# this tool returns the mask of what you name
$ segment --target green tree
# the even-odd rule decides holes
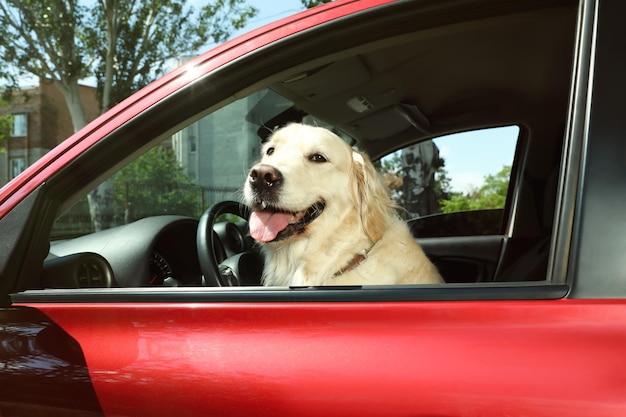
[[[303,5],[303,6],[307,8],[311,8],[319,5],[331,2],[333,0],[301,0],[301,2]]]
[[[445,160],[439,156],[439,150],[435,147],[436,152],[429,154],[417,154],[422,158],[428,155],[432,156],[426,160],[403,160],[402,150],[395,152],[375,163],[376,167],[381,173],[385,182],[391,193],[392,200],[397,204],[407,209],[411,206],[421,205],[421,215],[432,214],[440,211],[439,202],[450,198],[451,192],[450,178],[445,168]],[[411,193],[411,182],[415,183],[415,178],[409,178],[416,175],[427,177],[418,179],[421,183],[429,184],[419,196]],[[428,168],[426,172],[413,170],[417,165],[424,165]],[[418,201],[425,198],[429,201]],[[423,146],[430,146],[428,143]]]
[[[497,174],[485,176],[483,184],[478,187],[473,187],[467,192],[454,192],[451,187],[451,180],[445,166],[445,160],[439,157],[434,162],[435,173],[434,196],[439,204],[441,212],[445,213],[472,210],[503,208],[506,202],[511,170],[511,166],[504,166]],[[398,205],[405,207],[406,203],[403,188],[403,164],[399,152],[396,152],[381,160],[376,164],[391,192],[392,198]]]
[[[80,102],[78,81],[88,75],[88,65],[89,59],[85,54],[85,46],[78,35],[81,31],[80,26],[86,16],[86,8],[78,5],[73,1],[55,0],[46,1],[34,0],[1,0],[0,5],[0,58],[4,64],[1,76],[9,81],[8,87],[4,92],[10,94],[18,84],[20,76],[27,74],[53,80],[65,97],[75,130],[86,125],[85,114]]]
[[[75,0],[0,0],[0,57],[5,65],[0,71],[0,76],[10,81],[10,87],[15,88],[21,75],[28,74],[41,78],[50,78],[64,94],[76,131],[86,124],[78,90],[79,80],[92,76],[96,78],[101,95],[101,106],[104,111],[162,74],[166,63],[173,58],[192,53],[209,41],[218,42],[226,40],[232,31],[243,27],[249,18],[255,16],[258,11],[252,7],[245,6],[245,0],[214,0],[197,10],[187,5],[187,0],[98,0],[88,8]]]
[[[487,175],[482,186],[476,187],[465,193],[451,193],[449,198],[441,201],[441,208],[444,213],[471,210],[503,208],[505,204],[511,172],[511,166],[504,166],[496,175]]]
[[[92,74],[96,77],[102,110],[106,110],[111,106],[119,102],[163,73],[167,63],[174,59],[184,55],[193,54],[209,42],[219,43],[229,38],[231,31],[243,28],[248,20],[258,13],[257,9],[245,5],[245,0],[214,0],[201,7],[198,12],[192,7],[186,7],[187,0],[133,1],[127,0],[98,0],[83,28],[85,35],[84,43],[96,61]]]
[[[448,172],[445,168],[445,161],[443,158],[439,158],[438,162],[440,163],[435,172],[435,185],[434,190],[438,200],[441,204],[441,201],[450,199],[452,194],[451,185],[451,180]]]
[[[9,92],[17,86],[19,77],[25,74],[51,79],[63,94],[71,116],[74,130],[80,130],[87,122],[79,91],[79,80],[92,76],[96,78],[103,111],[162,74],[165,62],[175,57],[191,53],[209,41],[219,42],[226,39],[232,30],[241,28],[249,18],[257,14],[257,9],[245,6],[245,0],[215,0],[202,7],[197,14],[184,0],[98,0],[91,6],[83,6],[76,0],[0,0],[0,58],[4,64],[0,71],[0,76],[10,81]],[[111,218],[112,202],[112,183],[106,182],[89,194],[88,199],[95,230],[100,230],[111,226],[103,220]]]
[[[116,223],[125,223],[149,216],[161,214],[173,214],[195,216],[201,215],[197,211],[199,195],[199,190],[177,162],[174,154],[171,149],[159,147],[152,149],[116,174],[113,181],[115,200],[115,217]]]
[[[0,117],[0,153],[6,152],[6,148],[3,144],[3,140],[9,137],[11,132],[11,129],[13,121],[13,117],[11,114],[7,114]],[[0,98],[0,108],[6,105],[6,102]]]

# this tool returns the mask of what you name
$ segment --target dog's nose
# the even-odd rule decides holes
[[[279,170],[274,167],[270,165],[264,164],[260,164],[253,167],[250,171],[248,179],[249,183],[253,186],[258,189],[264,189],[273,187],[279,184],[282,180],[282,175]]]

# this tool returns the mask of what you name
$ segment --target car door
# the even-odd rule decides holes
[[[619,205],[623,187],[604,170],[620,176],[619,130],[624,40],[620,17],[625,6],[599,1],[512,2],[482,1],[460,5],[450,2],[340,2],[326,6],[327,16],[314,10],[214,50],[162,79],[91,124],[2,191],[0,276],[4,307],[0,310],[1,415],[187,416],[206,415],[350,415],[535,416],[559,414],[571,416],[616,416],[624,413],[626,308],[619,242],[622,216]],[[60,253],[59,248],[70,248],[72,239],[50,242],[54,224],[92,188],[139,155],[206,116],[268,86],[280,93],[308,92],[301,83],[293,90],[284,81],[303,70],[323,76],[340,53],[359,52],[363,42],[375,42],[377,48],[417,30],[418,39],[447,34],[448,26],[501,28],[500,18],[519,14],[523,24],[538,10],[543,30],[566,16],[575,35],[572,72],[567,74],[567,106],[561,110],[565,129],[558,120],[537,127],[534,156],[541,161],[543,139],[561,131],[564,145],[558,147],[557,186],[545,279],[414,286],[358,286],[317,288],[227,287],[149,285],[150,253],[163,238],[187,249],[187,234],[169,232],[167,228],[189,223],[190,216],[136,222],[103,234],[105,240],[78,239],[75,246],[89,252]],[[517,216],[520,211],[537,214],[545,206],[532,204],[554,167],[550,157],[540,175],[519,166],[518,177],[529,182],[507,198],[505,239],[525,239],[524,231],[541,229],[536,216]],[[61,286],[84,272],[98,285],[68,288]],[[59,268],[51,272],[50,255],[66,260]],[[203,75],[190,82],[188,69],[196,69]],[[602,221],[609,212],[617,220],[609,227]],[[43,285],[45,277],[53,276],[56,289]],[[535,116],[557,105],[527,112]],[[356,74],[350,73],[337,84],[348,83]],[[145,259],[140,266],[126,260]],[[244,126],[242,118],[229,123]],[[498,122],[512,118],[504,113]]]
[[[70,299],[47,303],[17,303],[39,311],[79,342],[97,399],[105,415],[140,415],[165,416],[180,412],[187,416],[252,414],[259,415],[342,415],[356,413],[371,416],[392,413],[399,415],[499,415],[503,409],[512,415],[544,415],[547,409],[557,409],[568,415],[616,415],[623,407],[621,385],[616,382],[624,339],[623,303],[548,299],[546,290],[539,292],[544,300],[479,301],[478,290],[471,295],[473,301],[418,300],[362,302],[368,294],[353,296],[341,294],[266,296],[255,302],[252,298],[213,301],[205,295],[176,294],[176,301],[164,294],[140,295],[122,302],[98,301],[78,303]],[[62,392],[66,406],[80,407],[92,400],[94,394],[76,399],[80,391]],[[34,397],[40,401],[48,392],[34,392]],[[373,297],[385,298],[380,289]],[[607,324],[606,315],[615,318]],[[47,383],[38,386],[46,391]]]

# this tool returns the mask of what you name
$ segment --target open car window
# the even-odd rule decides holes
[[[492,235],[503,233],[505,207],[509,191],[513,192],[511,173],[520,130],[518,126],[506,126],[458,133],[440,137],[400,149],[382,158],[378,166],[390,190],[393,200],[401,207],[415,234],[420,237],[465,236]]]
[[[46,270],[51,262],[81,253],[96,253],[108,261],[113,272],[108,287],[206,286],[197,244],[199,220],[208,209],[225,200],[241,203],[243,185],[269,134],[291,122],[327,127],[354,148],[367,153],[377,165],[396,203],[401,207],[414,238],[437,267],[446,283],[477,283],[546,281],[559,168],[561,163],[574,45],[576,6],[541,7],[462,21],[450,20],[444,27],[400,28],[383,39],[371,39],[361,44],[349,43],[326,52],[306,49],[307,55],[269,65],[260,50],[215,71],[122,124],[99,142],[97,147],[126,150],[122,156],[110,151],[106,156],[118,158],[100,171],[111,173],[107,181],[87,192],[86,188],[103,177],[84,182],[82,189],[66,193],[52,231]],[[258,260],[239,255],[260,250],[249,235],[245,220],[227,212],[215,230],[219,243],[214,254],[223,271],[246,270],[242,285],[260,286]],[[74,286],[56,279],[56,272],[44,280],[44,287]],[[74,168],[79,174],[93,161],[95,150]],[[259,74],[242,75],[254,65]],[[550,36],[529,27],[541,26]],[[78,195],[87,195],[68,209]],[[458,160],[472,168],[458,168]],[[59,180],[58,184],[73,184],[68,180]],[[298,216],[308,208],[297,208]],[[308,42],[317,42],[299,33]]]
[[[91,193],[56,221],[52,233],[53,239],[80,235],[123,225],[148,217],[162,215],[178,215],[198,218],[211,205],[224,200],[241,201],[241,190],[249,168],[259,156],[261,141],[277,126],[267,127],[263,122],[291,108],[290,102],[267,88],[231,103],[183,128],[116,173],[99,189],[106,193],[103,199],[96,201],[98,189]]]
[[[108,286],[206,286],[196,255],[196,220],[212,206],[223,201],[243,202],[242,188],[250,167],[258,160],[261,146],[271,132],[295,117],[296,121],[313,125],[324,125],[322,121],[298,111],[291,102],[270,89],[264,89],[233,102],[179,130],[118,171],[58,219],[53,228],[50,259],[91,251],[110,244],[117,245],[116,239],[128,239],[128,229],[132,228],[137,239],[147,259],[147,267],[130,269],[110,278],[87,281],[89,286],[100,286],[103,282]],[[467,253],[458,249],[459,243],[453,240],[434,248],[427,240],[423,242],[426,252],[438,265],[448,282],[478,282],[494,280],[503,241],[506,205],[515,189],[511,173],[520,134],[519,126],[505,126],[443,136],[411,145],[380,158],[375,164],[393,200],[399,207],[416,239],[492,235],[502,237],[489,242],[487,258],[459,262]],[[258,249],[250,236],[246,222],[233,214],[220,217],[216,229],[220,242],[216,249],[217,262],[224,262],[240,253]],[[261,262],[256,258],[239,262],[242,285],[260,285]],[[185,226],[170,226],[169,215],[187,219]],[[346,133],[327,125],[350,144],[355,141]],[[474,249],[469,243],[469,256],[484,245]],[[59,286],[53,277],[49,286]]]
[[[249,168],[258,158],[261,142],[274,128],[255,121],[275,117],[270,112],[290,110],[293,104],[270,90],[263,90],[230,104],[182,129],[144,154],[112,176],[108,182],[108,199],[98,203],[89,195],[55,222],[52,236],[59,238],[84,234],[126,224],[146,217],[171,214],[198,217],[213,204],[225,200],[241,200],[241,190]],[[424,237],[500,234],[519,129],[516,125],[460,133],[437,138],[409,146],[381,158],[376,164],[395,203],[402,208],[401,212],[413,225],[417,236]],[[304,123],[319,124],[314,118],[304,117]],[[347,142],[352,142],[347,135],[340,132]]]

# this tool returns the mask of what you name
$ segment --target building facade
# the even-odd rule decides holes
[[[233,200],[240,200],[241,190],[249,168],[259,158],[260,140],[258,133],[259,125],[245,120],[246,116],[255,108],[264,97],[267,92],[261,91],[235,101],[179,131],[172,136],[172,146],[178,162],[193,182],[204,190],[207,205],[224,199]]]
[[[63,95],[53,81],[46,79],[42,79],[37,86],[17,91],[8,105],[0,108],[0,116],[12,115],[12,126],[8,137],[0,142],[0,146],[3,150],[0,154],[0,186],[5,184],[54,147],[74,133],[72,121]],[[92,120],[99,115],[99,107],[95,88],[87,86],[80,86],[80,92],[87,119]]]

